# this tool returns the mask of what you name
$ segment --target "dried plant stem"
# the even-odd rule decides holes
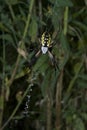
[[[58,76],[58,80],[56,88],[56,120],[55,124],[56,126],[56,130],[60,130],[61,124],[61,101],[62,89],[63,75],[63,70],[62,70],[59,77]]]

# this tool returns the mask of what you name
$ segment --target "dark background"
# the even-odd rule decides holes
[[[28,1],[20,0],[0,0],[0,63],[0,130],[37,130],[86,130],[87,126],[87,1],[85,0],[26,0]],[[40,39],[44,31],[48,31],[51,35],[54,44],[52,48],[52,54],[54,55],[58,68],[53,65],[52,64],[48,54],[44,55],[41,54],[37,59],[35,55],[41,47]]]

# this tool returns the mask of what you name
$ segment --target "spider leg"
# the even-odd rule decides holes
[[[49,51],[48,50],[48,54],[51,60],[52,64],[55,68],[56,71],[56,69],[60,70],[58,66],[57,62],[55,58],[55,56],[53,56],[53,54]]]
[[[41,52],[41,50],[39,50],[35,55],[36,58],[38,58]]]
[[[31,67],[36,63],[37,59],[40,55],[41,54],[41,50],[39,50],[36,54],[32,56],[29,62],[29,67]]]

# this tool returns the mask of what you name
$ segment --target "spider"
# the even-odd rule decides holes
[[[48,55],[50,59],[52,64],[55,68],[55,69],[58,68],[59,70],[59,68],[56,61],[55,57],[52,53],[52,51],[51,53],[54,43],[52,39],[51,40],[51,36],[47,31],[43,33],[41,37],[40,44],[41,44],[41,48],[39,50],[35,55],[35,58],[38,58],[41,53],[44,54],[48,53]]]

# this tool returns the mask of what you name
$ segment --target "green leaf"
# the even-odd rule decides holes
[[[85,130],[85,127],[83,122],[82,119],[77,117],[75,121],[75,122],[74,126],[75,130]]]
[[[63,60],[60,66],[61,66],[61,67],[65,65],[69,58],[70,54],[70,47],[66,37],[62,32],[61,35],[60,40],[61,46],[63,50],[64,55]]]
[[[48,55],[44,54],[46,55],[41,55],[33,68],[34,71],[38,71],[44,73],[47,69],[49,67],[48,58],[49,58]]]
[[[51,83],[50,75],[51,77],[51,72],[48,68],[48,71],[47,71],[42,84],[41,87],[41,89],[43,97],[46,97],[47,93],[48,86],[49,88]],[[50,82],[49,83],[49,81],[50,81]]]
[[[30,25],[29,28],[29,34],[31,38],[31,41],[34,42],[35,42],[37,35],[37,30],[38,28],[36,18],[34,16],[34,19],[33,17]]]
[[[87,89],[87,81],[85,81],[80,79],[76,82],[78,83],[78,88],[81,89]]]
[[[82,22],[77,21],[73,21],[74,24],[80,28],[78,29],[82,29],[82,30],[87,32],[87,25]]]
[[[69,55],[70,51],[70,47],[66,37],[62,32],[61,35],[60,40],[62,47],[66,53],[67,54]]]
[[[82,118],[86,121],[87,121],[87,113],[81,113]]]
[[[7,3],[13,5],[19,4],[18,3],[18,1],[20,0],[6,0]]]
[[[1,21],[0,24],[0,28],[1,30],[6,32],[10,32],[10,30],[5,26],[4,25]]]
[[[78,77],[84,80],[87,80],[87,74],[82,74],[78,75]]]
[[[11,35],[9,34],[2,34],[4,35],[0,35],[0,39],[3,39],[9,42],[13,43],[13,39]]]
[[[52,13],[52,17],[51,17],[53,25],[55,29],[55,30],[59,28],[60,24],[61,16],[63,16],[64,10],[63,12],[63,8],[59,8],[55,6],[56,7],[51,10],[53,10]]]
[[[0,98],[0,108],[2,111],[3,108],[4,100],[3,96],[5,95],[1,95]]]
[[[61,7],[69,6],[69,7],[73,6],[73,3],[69,0],[58,0],[52,1],[54,0],[49,0],[50,2],[54,4],[54,6]]]
[[[53,69],[49,67],[45,73],[44,75],[44,79],[41,86],[42,95],[45,97],[47,93],[48,87],[50,87],[51,94],[54,95],[55,85],[56,87],[56,82],[58,78],[59,73],[56,69],[56,73],[54,67]]]

